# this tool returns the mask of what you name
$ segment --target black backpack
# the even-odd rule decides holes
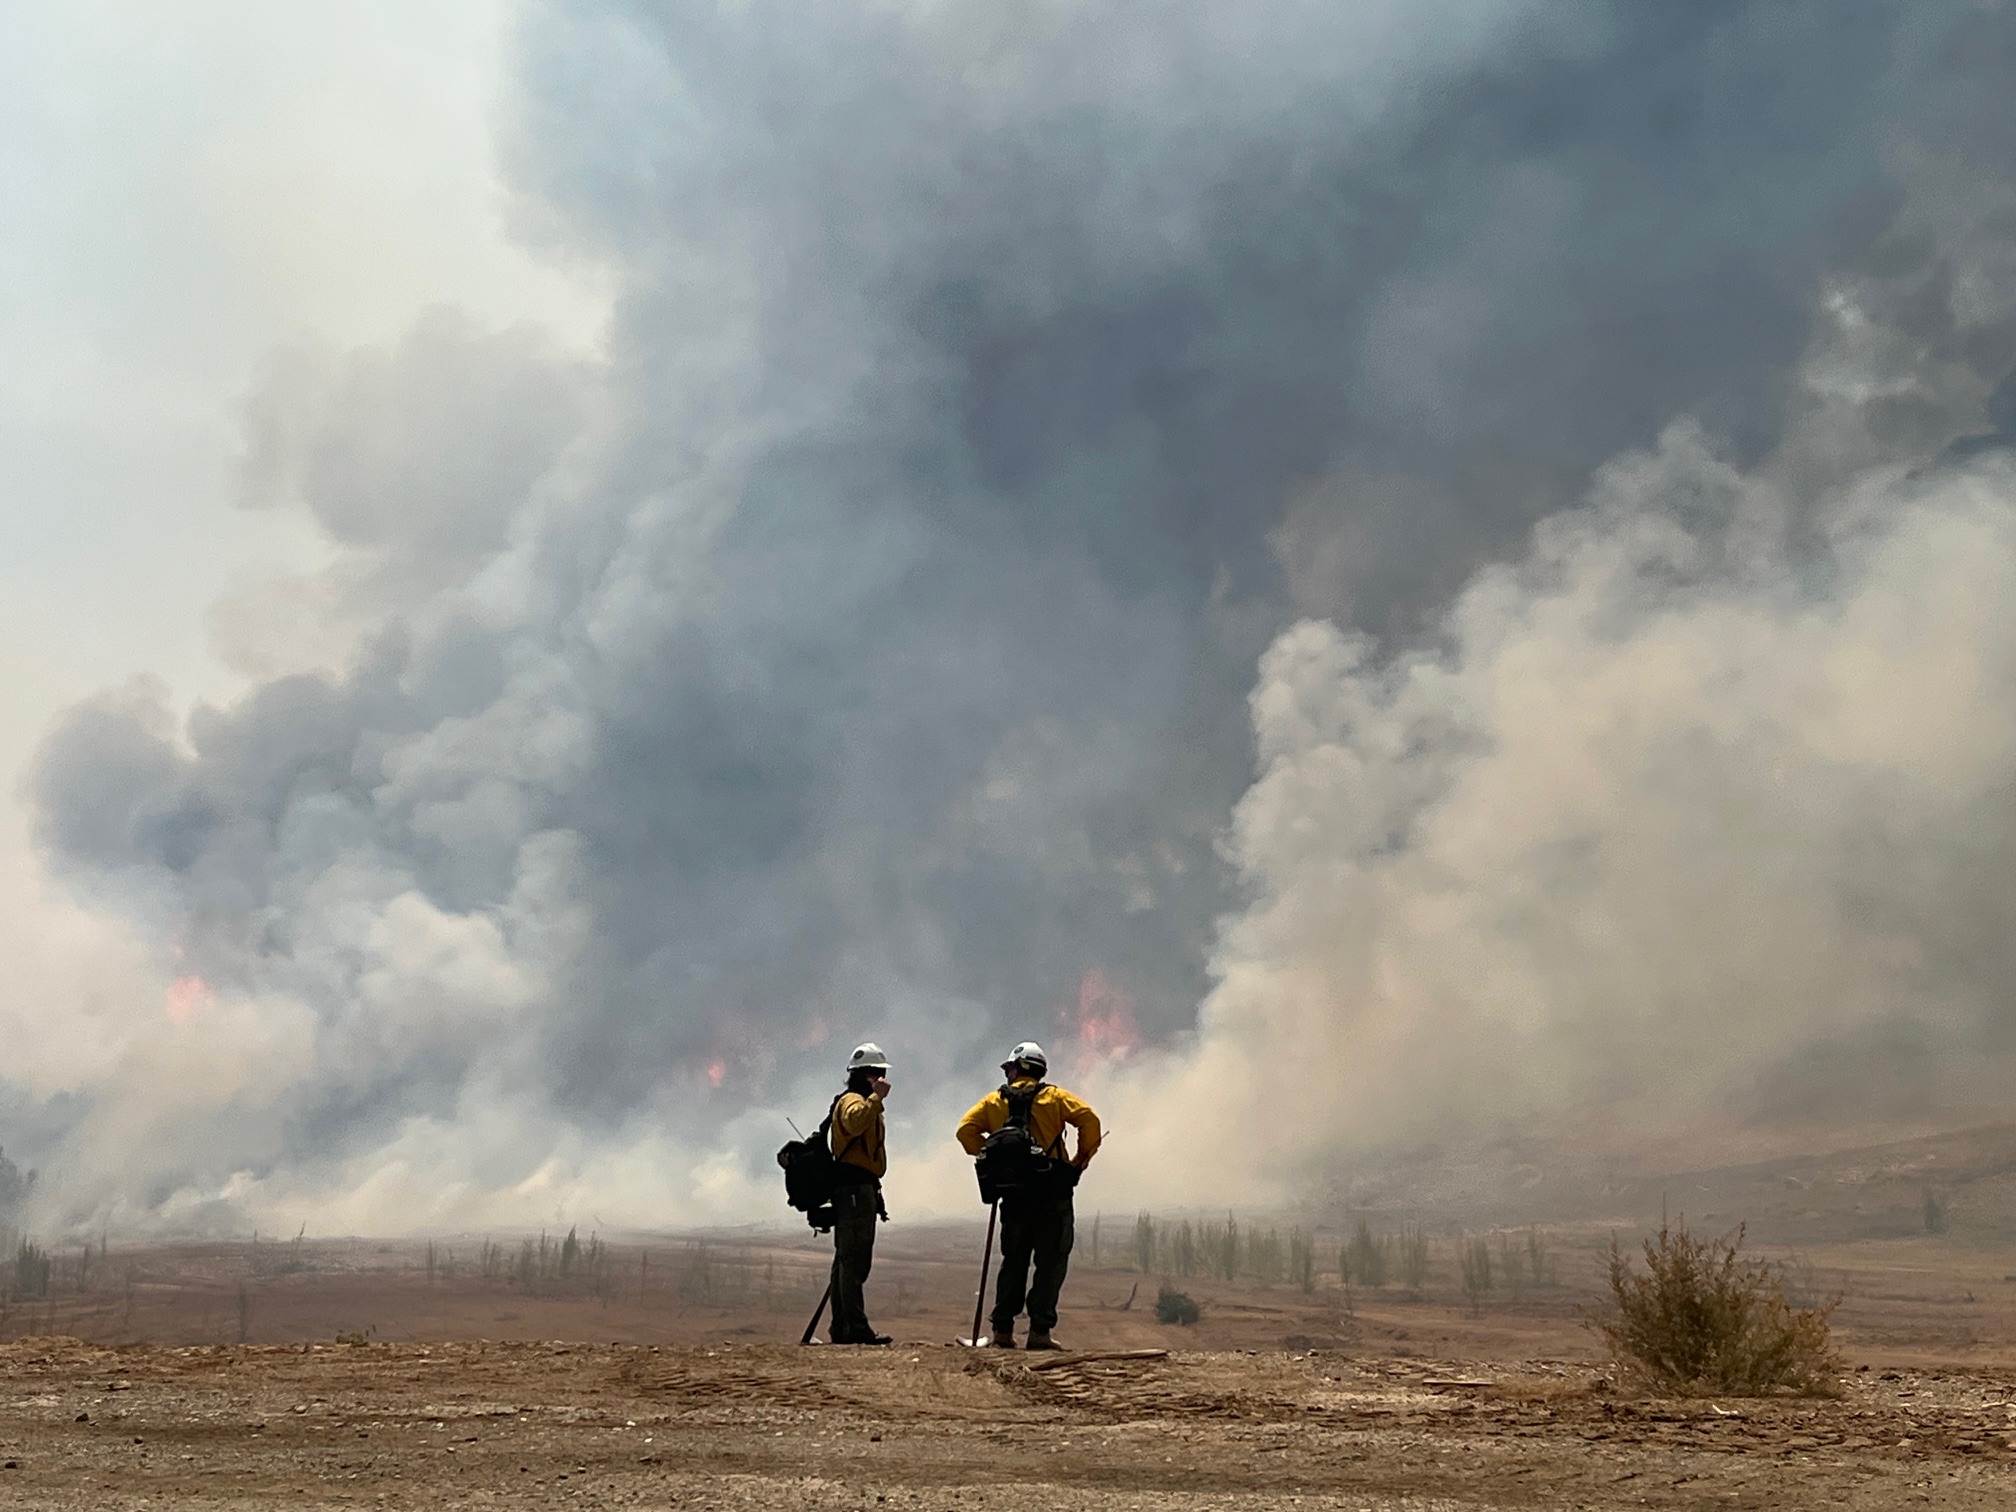
[[[1008,1195],[1064,1192],[1076,1184],[1077,1169],[1061,1158],[1061,1132],[1057,1148],[1047,1152],[1038,1147],[1028,1125],[1033,1103],[1045,1084],[1039,1083],[1024,1090],[1005,1083],[999,1090],[1009,1108],[1005,1126],[988,1135],[976,1160],[976,1172],[982,1202],[991,1204]]]
[[[788,1142],[777,1152],[777,1162],[784,1172],[787,1202],[792,1208],[804,1212],[811,1227],[820,1233],[830,1230],[834,1225],[833,1198],[846,1179],[831,1149],[830,1130],[839,1101],[837,1096],[812,1136]]]

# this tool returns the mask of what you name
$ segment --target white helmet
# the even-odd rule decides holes
[[[856,1047],[849,1058],[848,1065],[849,1072],[861,1069],[872,1069],[887,1071],[890,1063],[880,1047],[872,1042],[866,1042]]]
[[[1025,1041],[1016,1045],[1007,1060],[1002,1063],[1002,1070],[1007,1073],[1019,1066],[1032,1066],[1040,1075],[1047,1072],[1047,1057],[1041,1046],[1034,1042]]]

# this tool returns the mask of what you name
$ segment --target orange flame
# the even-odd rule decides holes
[[[165,1012],[169,1020],[178,1025],[188,1024],[199,1011],[208,1006],[216,997],[215,991],[197,974],[184,974],[176,978],[167,989],[165,1000]]]
[[[1086,972],[1081,981],[1075,1012],[1065,1009],[1066,1027],[1073,1033],[1086,1060],[1124,1059],[1141,1045],[1133,997],[1106,976],[1102,968],[1095,966]]]
[[[710,1085],[717,1088],[724,1084],[727,1069],[724,1061],[716,1059],[706,1067],[706,1075]]]

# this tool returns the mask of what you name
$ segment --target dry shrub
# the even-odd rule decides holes
[[[1746,1228],[1720,1239],[1696,1239],[1683,1224],[1676,1230],[1663,1224],[1656,1237],[1643,1243],[1646,1273],[1641,1275],[1613,1238],[1608,1263],[1613,1309],[1590,1324],[1607,1341],[1623,1373],[1653,1390],[1685,1395],[1837,1395],[1840,1358],[1831,1341],[1829,1319],[1840,1297],[1806,1310],[1791,1306],[1775,1267],[1739,1256]]]

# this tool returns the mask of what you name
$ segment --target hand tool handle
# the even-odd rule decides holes
[[[812,1345],[820,1321],[825,1311],[832,1292],[832,1283],[830,1279],[816,1309],[801,1338],[801,1345]]]
[[[998,1200],[990,1206],[990,1216],[983,1253],[983,1261],[980,1276],[979,1290],[976,1296],[976,1309],[971,1337],[977,1345],[980,1340],[981,1317],[984,1309],[998,1206]]]

